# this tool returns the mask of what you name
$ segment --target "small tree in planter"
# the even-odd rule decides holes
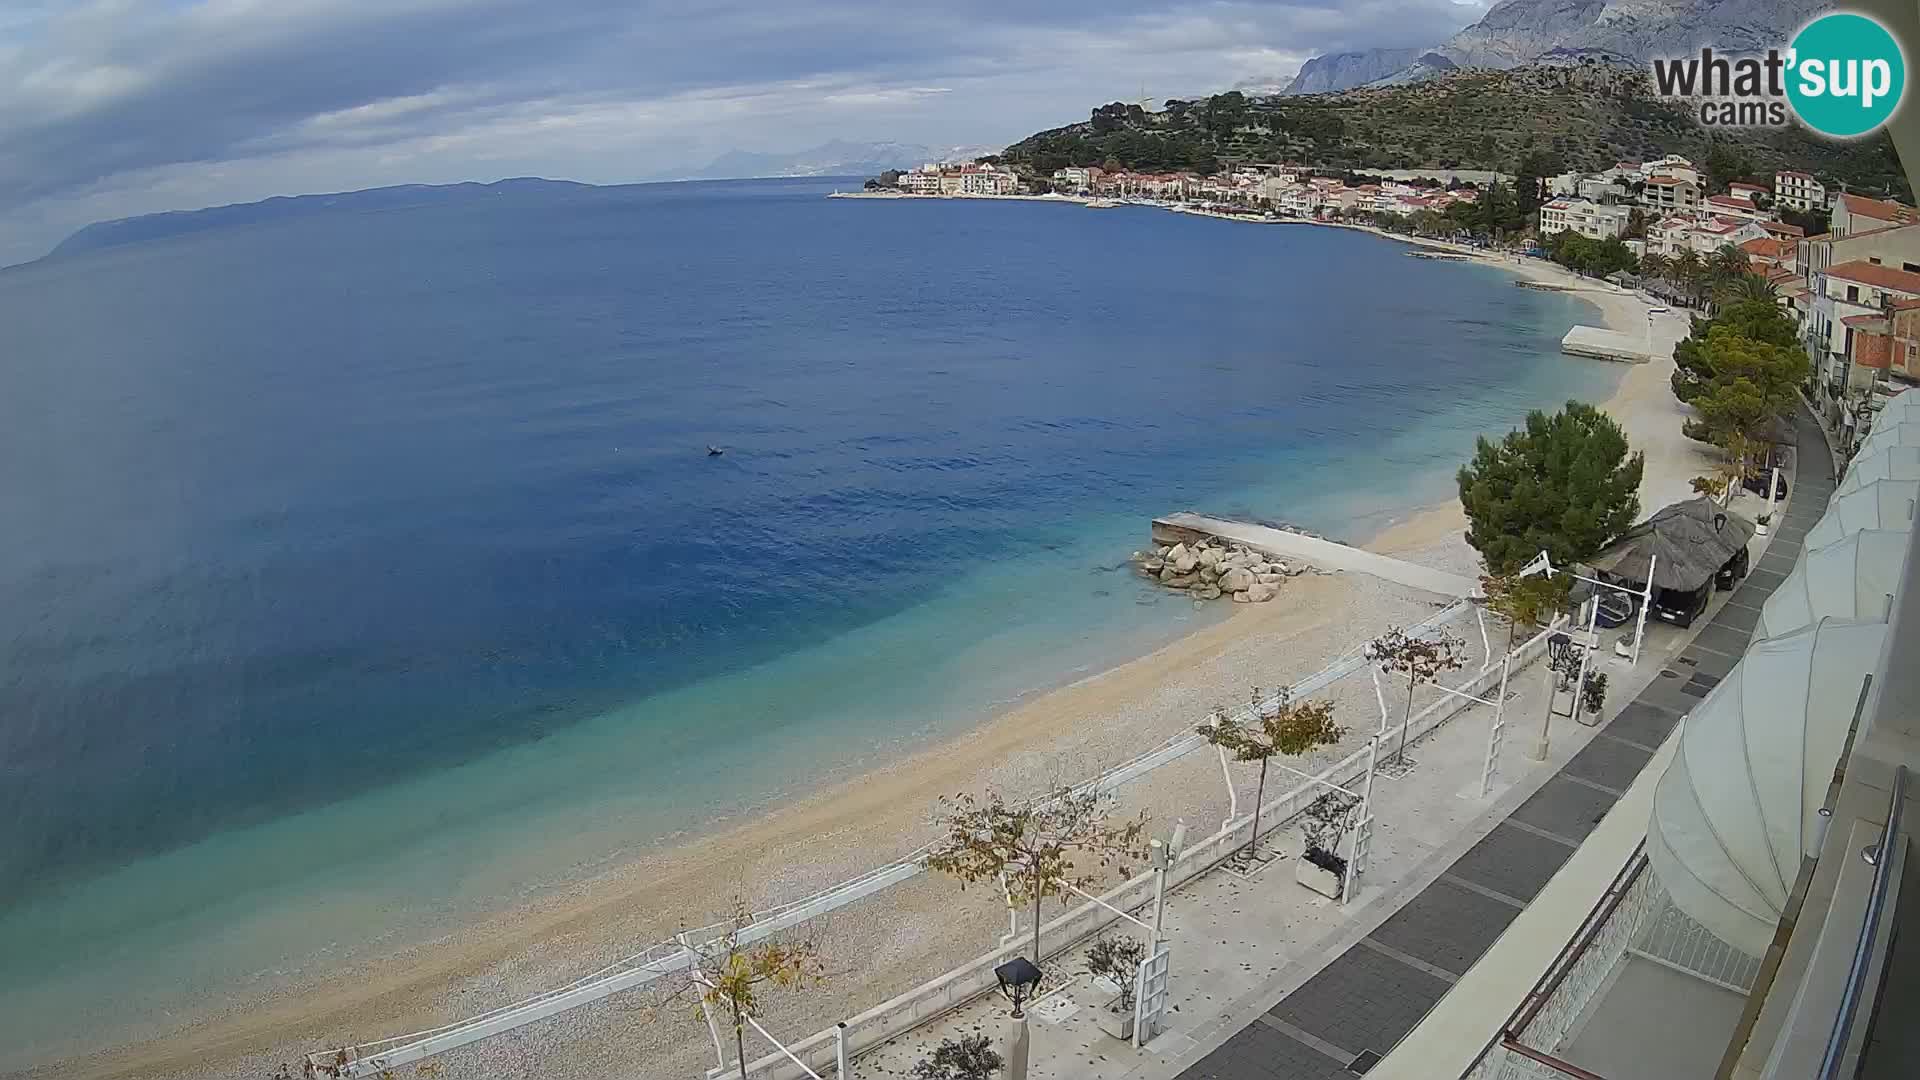
[[[1507,620],[1509,628],[1507,651],[1511,652],[1519,624],[1540,625],[1567,604],[1571,579],[1564,576],[1556,579],[1543,576],[1520,576],[1485,574],[1480,579],[1485,606]]]
[[[1581,693],[1581,704],[1589,714],[1598,715],[1604,707],[1606,696],[1608,677],[1606,673],[1591,671],[1587,673]]]
[[[1003,1063],[1001,1056],[992,1047],[992,1041],[988,1036],[976,1034],[943,1040],[930,1057],[923,1059],[915,1065],[912,1075],[919,1080],[991,1080],[998,1075]]]
[[[1260,768],[1251,834],[1243,857],[1254,860],[1259,833],[1259,820],[1270,759],[1275,755],[1298,756],[1315,748],[1335,744],[1347,731],[1332,722],[1334,706],[1330,700],[1293,702],[1288,691],[1282,690],[1271,713],[1260,708],[1258,687],[1252,690],[1254,722],[1245,723],[1229,718],[1217,707],[1213,723],[1200,725],[1196,730],[1208,742],[1232,754],[1241,762],[1259,761]]]
[[[732,926],[725,935],[701,946],[688,946],[694,957],[689,987],[698,993],[695,1015],[704,1020],[717,1013],[732,1022],[740,1078],[747,1078],[747,1060],[744,1053],[744,1029],[748,1020],[760,1015],[760,995],[763,988],[805,989],[825,982],[825,967],[811,941],[786,942],[767,940],[752,944],[742,943],[742,933],[753,921],[744,903],[736,902]]]
[[[1137,971],[1146,954],[1146,944],[1137,938],[1103,935],[1089,947],[1086,959],[1088,973],[1110,983],[1118,993],[1102,1010],[1098,1020],[1103,1030],[1118,1039],[1132,1038]]]
[[[957,878],[963,885],[1004,880],[1012,903],[1033,905],[1033,962],[1040,965],[1041,902],[1047,897],[1064,895],[1070,886],[1083,889],[1099,880],[1098,870],[1114,866],[1123,878],[1131,876],[1130,862],[1147,856],[1146,814],[1114,827],[1106,824],[1113,796],[1096,789],[1080,790],[1061,785],[1028,804],[1013,805],[992,790],[981,800],[969,794],[941,798],[942,812],[938,822],[945,835],[924,861],[928,868]],[[1075,855],[1089,856],[1098,864],[1093,872],[1077,867]]]
[[[1408,699],[1403,717],[1401,738],[1392,761],[1396,764],[1405,764],[1404,751],[1409,732],[1412,708],[1417,686],[1435,681],[1442,674],[1460,669],[1465,663],[1466,647],[1464,640],[1444,631],[1431,638],[1411,637],[1398,628],[1391,628],[1367,646],[1366,655],[1376,663],[1382,673],[1402,675],[1408,679]]]
[[[1301,814],[1301,826],[1305,850],[1296,871],[1297,880],[1315,891],[1336,900],[1341,895],[1348,860],[1339,854],[1340,843],[1349,826],[1349,815],[1360,800],[1346,791],[1330,790],[1315,799]]]

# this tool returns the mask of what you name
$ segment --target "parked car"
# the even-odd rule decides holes
[[[1706,609],[1712,590],[1712,585],[1703,585],[1696,590],[1686,591],[1671,589],[1659,589],[1655,591],[1651,612],[1653,617],[1680,627],[1688,627]]]
[[[1765,497],[1767,478],[1771,475],[1770,471],[1757,475],[1750,474],[1743,477],[1742,484],[1743,488],[1752,493]],[[1774,496],[1776,500],[1785,498],[1788,490],[1788,485],[1784,476],[1779,476],[1775,487]]]

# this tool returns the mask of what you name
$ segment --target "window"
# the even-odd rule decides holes
[[[1850,302],[1858,302],[1859,298],[1859,288],[1855,285],[1848,285],[1846,288],[1846,299]]]
[[[1881,265],[1881,259],[1878,257],[1873,257],[1869,256],[1869,262],[1874,265]]]

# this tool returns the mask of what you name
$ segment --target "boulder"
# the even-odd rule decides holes
[[[1278,589],[1274,585],[1256,583],[1251,587],[1244,594],[1249,602],[1257,603],[1270,601],[1277,595]]]
[[[1219,583],[1221,588],[1226,591],[1236,592],[1242,592],[1257,584],[1255,576],[1243,567],[1235,567],[1225,572],[1221,577]]]
[[[1163,560],[1158,558],[1149,558],[1142,561],[1140,565],[1143,572],[1151,575],[1160,573],[1163,569],[1165,564]]]
[[[1167,562],[1176,569],[1176,572],[1183,574],[1193,572],[1200,564],[1199,557],[1192,551],[1179,545],[1169,556]]]
[[[1237,592],[1231,594],[1233,602],[1241,603],[1245,603],[1249,602],[1247,592]]]
[[[1191,589],[1191,594],[1203,600],[1214,600],[1221,597],[1222,592],[1217,586],[1209,584]]]
[[[1247,569],[1258,577],[1259,576],[1270,572],[1270,566],[1267,562],[1256,559],[1247,565]]]
[[[1203,565],[1198,572],[1204,581],[1211,583],[1218,580],[1220,573],[1216,567]]]
[[[1162,578],[1162,583],[1172,588],[1186,588],[1200,582],[1199,574],[1185,573],[1169,578]]]
[[[1222,553],[1216,548],[1202,548],[1198,553],[1197,557],[1201,566],[1206,567],[1214,567],[1221,561]]]
[[[1171,564],[1163,564],[1162,569],[1157,572],[1158,579],[1162,584],[1167,583],[1177,576],[1177,572]]]
[[[1257,583],[1276,586],[1285,581],[1285,575],[1273,572],[1256,574]]]

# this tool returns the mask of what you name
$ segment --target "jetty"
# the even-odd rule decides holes
[[[1479,595],[1479,583],[1473,579],[1282,528],[1180,511],[1152,521],[1152,540],[1157,544],[1189,543],[1209,536],[1240,544],[1278,558],[1298,560],[1326,569],[1363,573],[1423,591],[1464,599]]]
[[[1631,334],[1585,325],[1576,325],[1563,337],[1562,352],[1572,355],[1639,364],[1648,362],[1651,357],[1647,340],[1643,335]]]

